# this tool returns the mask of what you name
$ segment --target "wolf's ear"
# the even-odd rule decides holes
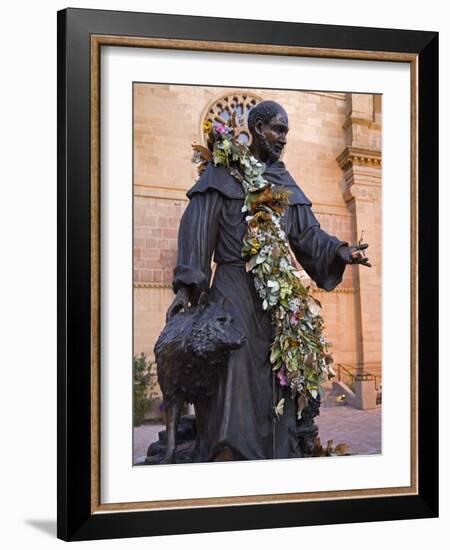
[[[220,306],[223,308],[225,308],[230,302],[231,301],[227,298],[229,297],[224,296],[221,300],[220,302]]]
[[[202,292],[200,295],[198,302],[198,306],[199,306],[202,308],[206,307],[208,305],[209,301],[208,295],[206,292]]]

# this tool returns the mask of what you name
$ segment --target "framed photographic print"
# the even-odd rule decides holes
[[[438,35],[432,32],[380,29],[74,9],[58,12],[58,537],[76,540],[432,517],[438,514],[437,451],[437,121]]]

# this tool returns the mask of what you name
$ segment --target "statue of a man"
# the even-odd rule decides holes
[[[245,214],[242,210],[244,194],[241,184],[226,168],[214,166],[213,162],[209,162],[203,174],[187,194],[190,201],[181,221],[179,233],[177,266],[174,271],[173,288],[176,296],[167,313],[168,318],[181,309],[195,305],[202,291],[207,291],[212,302],[226,297],[226,307],[233,318],[236,328],[246,336],[246,345],[230,354],[227,368],[221,371],[216,397],[212,399],[203,419],[204,433],[196,448],[198,461],[282,458],[302,457],[296,434],[296,400],[291,398],[290,388],[278,388],[278,398],[285,397],[284,412],[274,427],[273,414],[273,377],[269,359],[273,333],[270,314],[263,309],[261,300],[255,289],[252,272],[247,272],[241,254],[246,227]],[[329,291],[341,283],[346,264],[370,265],[362,250],[368,245],[351,246],[322,230],[311,209],[311,203],[286,169],[280,157],[285,146],[288,132],[288,116],[282,106],[272,101],[263,101],[251,110],[248,119],[248,127],[252,135],[251,153],[267,166],[263,177],[269,182],[290,190],[289,205],[284,214],[284,228],[291,248],[300,264],[318,286]],[[211,263],[212,257],[217,267],[211,284]]]

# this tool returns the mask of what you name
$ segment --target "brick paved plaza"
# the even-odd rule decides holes
[[[340,443],[345,443],[349,445],[351,454],[376,454],[381,452],[381,405],[371,410],[359,410],[349,406],[340,406],[336,407],[322,407],[320,414],[315,420],[319,428],[319,436],[324,447],[331,438],[334,446]],[[138,463],[144,460],[149,444],[157,439],[159,431],[164,429],[163,425],[149,424],[134,428],[134,462]]]

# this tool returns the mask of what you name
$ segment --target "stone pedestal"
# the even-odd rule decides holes
[[[355,382],[355,399],[354,406],[359,409],[363,410],[376,408],[377,400],[377,396],[374,379],[370,377],[362,377],[357,378]]]

